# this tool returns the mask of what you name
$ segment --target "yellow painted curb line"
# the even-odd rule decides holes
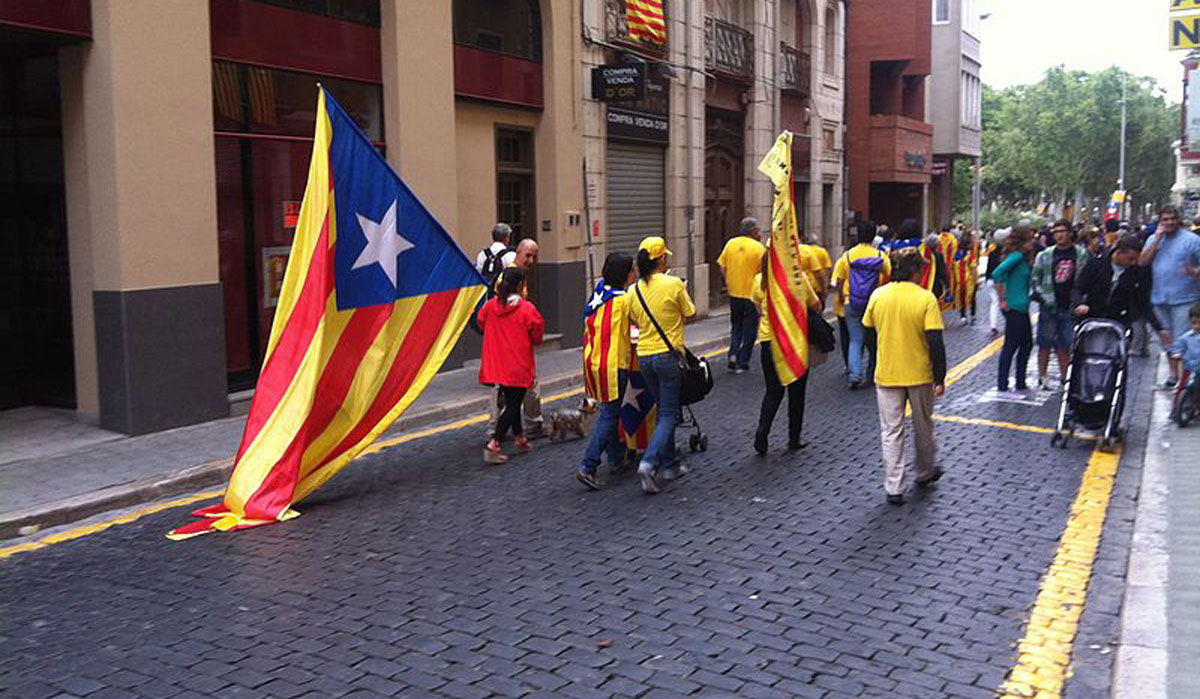
[[[1102,452],[1097,448],[1092,453],[1054,559],[1042,580],[1024,637],[1018,645],[1017,662],[999,690],[1003,697],[1060,697],[1066,680],[1070,675],[1070,658],[1092,571],[1121,455],[1120,447],[1113,453]]]
[[[204,491],[125,513],[113,518],[67,530],[32,541],[0,548],[0,560],[22,552],[32,551],[99,532],[114,526],[133,522],[145,516],[169,509],[219,497],[225,494],[223,490]],[[377,453],[391,447],[427,437],[486,422],[489,414],[479,414],[443,425],[425,429],[386,440],[378,441],[362,452],[360,456]],[[545,397],[542,402],[549,403],[582,394],[584,390],[582,386]],[[701,354],[705,359],[721,355],[728,351],[728,346]]]
[[[129,512],[109,519],[57,533],[32,541],[6,547],[0,549],[0,560],[18,553],[35,550],[102,531],[116,525],[129,523],[148,515],[176,507],[192,504],[217,497],[223,494],[223,490],[200,492]]]

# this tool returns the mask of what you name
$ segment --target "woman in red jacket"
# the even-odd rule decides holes
[[[515,438],[515,448],[520,453],[530,452],[532,447],[522,430],[521,409],[526,391],[532,384],[536,375],[534,347],[542,343],[544,327],[543,317],[532,303],[523,297],[525,274],[521,268],[506,268],[500,279],[496,296],[486,303],[478,314],[478,323],[483,333],[483,348],[480,373],[481,384],[500,386],[504,401],[504,410],[500,416],[494,434],[483,450],[484,463],[501,464],[509,460],[500,447],[500,443],[510,428]]]

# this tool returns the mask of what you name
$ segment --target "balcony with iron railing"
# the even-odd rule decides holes
[[[705,65],[708,72],[723,75],[741,80],[752,80],[754,72],[754,38],[751,32],[735,25],[710,16],[705,18]]]
[[[811,93],[811,59],[808,53],[781,42],[780,47],[780,53],[782,70],[781,85],[782,90],[801,97],[809,97]]]

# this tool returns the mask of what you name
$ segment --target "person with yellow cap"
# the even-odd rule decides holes
[[[639,277],[629,303],[630,322],[639,328],[637,351],[640,371],[658,407],[657,425],[637,471],[644,493],[657,494],[666,482],[685,473],[675,447],[675,429],[682,419],[680,395],[681,379],[678,355],[686,347],[683,327],[687,319],[695,316],[695,307],[683,280],[667,273],[670,252],[663,237],[649,236],[640,242],[636,260]]]

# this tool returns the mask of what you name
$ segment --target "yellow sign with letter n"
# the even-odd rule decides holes
[[[1169,20],[1169,50],[1186,50],[1200,47],[1200,14],[1171,16]]]
[[[1169,0],[1170,5],[1169,10],[1172,12],[1200,9],[1200,0]]]

